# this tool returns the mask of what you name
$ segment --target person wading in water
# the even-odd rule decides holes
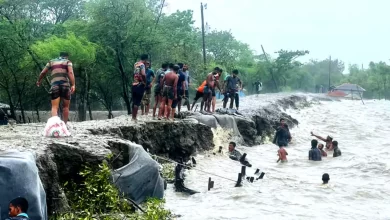
[[[332,143],[333,139],[332,137],[328,135],[327,138],[324,138],[320,136],[316,135],[312,132],[311,131],[311,135],[325,142],[326,142],[326,148],[328,151],[332,151],[333,150],[333,146]]]
[[[290,143],[292,138],[287,124],[285,124],[285,121],[282,117],[280,120],[280,125],[277,129],[277,131],[274,138],[273,143],[279,146],[280,147],[284,147],[288,146],[288,143]]]
[[[170,116],[172,103],[176,98],[177,100],[177,89],[178,77],[177,73],[179,70],[179,66],[173,64],[169,64],[169,69],[173,71],[166,73],[162,80],[161,81],[160,87],[163,88],[162,93],[162,102],[161,102],[159,114],[158,119],[160,120],[162,116],[163,112],[164,112],[165,117],[168,121]]]
[[[75,91],[75,79],[73,70],[72,63],[68,58],[69,56],[67,52],[61,52],[60,57],[49,61],[44,68],[41,73],[36,84],[39,88],[42,80],[49,71],[51,71],[51,87],[50,91],[51,95],[51,106],[52,104],[51,113],[51,117],[58,116],[58,110],[61,99],[63,100],[62,113],[63,113],[62,118],[66,125],[68,121],[71,96]]]

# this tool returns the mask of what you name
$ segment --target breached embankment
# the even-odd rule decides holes
[[[200,151],[206,151],[214,149],[212,126],[219,126],[233,130],[235,135],[241,136],[244,145],[251,146],[260,144],[266,136],[273,134],[275,128],[281,117],[285,118],[291,128],[299,123],[283,111],[283,109],[307,106],[309,102],[306,96],[300,95],[284,95],[274,100],[266,100],[253,108],[242,110],[243,116],[220,114],[203,116],[198,113],[191,113],[183,114],[185,119],[172,122],[144,120],[135,125],[128,116],[123,116],[110,120],[73,123],[71,131],[74,135],[70,138],[55,139],[42,137],[41,133],[45,124],[37,124],[6,126],[0,126],[0,151],[10,150],[29,151],[35,153],[40,176],[46,192],[48,208],[49,213],[65,210],[68,206],[66,197],[61,186],[68,180],[77,180],[79,172],[85,164],[95,166],[102,163],[109,154],[113,154],[115,159],[114,168],[118,168],[128,163],[128,143],[133,142],[141,145],[151,153],[170,157],[174,159],[181,158],[186,159]],[[247,98],[243,100],[251,100]]]

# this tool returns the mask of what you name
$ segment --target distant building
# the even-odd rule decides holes
[[[363,92],[366,91],[365,89],[360,86],[356,84],[345,83],[343,84],[333,88],[332,89],[328,94],[328,96],[335,97],[340,97],[356,99],[361,99],[363,96]]]

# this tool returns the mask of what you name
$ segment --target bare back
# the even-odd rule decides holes
[[[172,71],[168,73],[165,76],[165,84],[166,86],[170,86],[172,87],[174,86],[177,87],[173,84],[175,84],[175,80],[177,84],[178,76],[175,72]]]

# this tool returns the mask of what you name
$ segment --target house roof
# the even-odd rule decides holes
[[[353,84],[345,83],[341,85],[336,87],[335,90],[348,91],[357,91],[362,92],[366,91],[365,89],[360,86],[356,84]]]

